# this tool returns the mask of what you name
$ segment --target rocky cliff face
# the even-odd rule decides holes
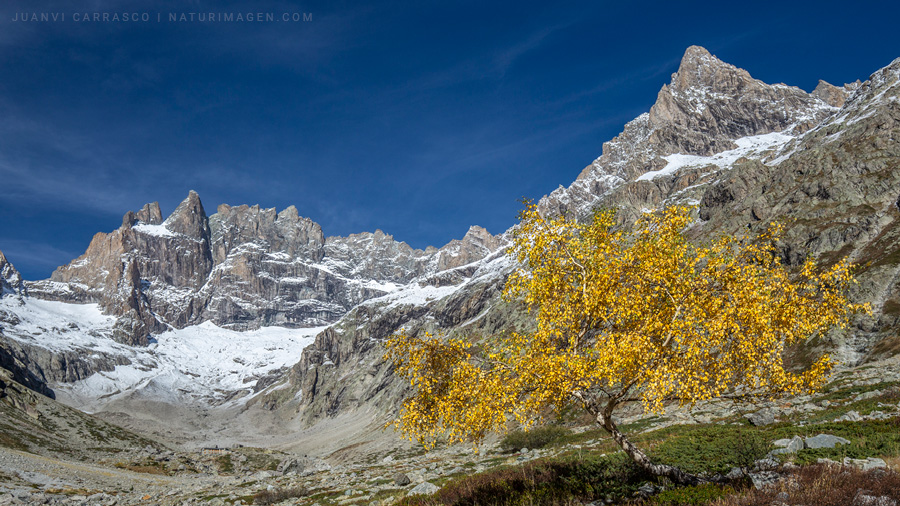
[[[192,192],[163,223],[158,203],[149,204],[137,213],[129,212],[123,217],[122,227],[108,234],[97,233],[85,253],[67,265],[57,269],[48,282],[33,283],[33,296],[75,302],[98,302],[105,311],[118,317],[115,336],[120,342],[146,346],[149,334],[164,331],[168,325],[181,326],[197,321],[200,312],[193,295],[204,285],[212,266],[208,221],[198,194]]]
[[[12,264],[8,262],[1,250],[0,253],[0,297],[7,295],[14,295],[23,294],[25,289],[23,281],[19,273]]]
[[[122,344],[147,345],[149,336],[172,327],[179,328],[209,320],[225,328],[246,330],[272,325],[300,327],[318,326],[336,321],[357,304],[387,293],[417,277],[432,274],[479,260],[500,248],[503,241],[479,227],[472,227],[463,239],[455,240],[440,249],[416,250],[380,231],[326,239],[319,224],[301,216],[293,205],[280,212],[255,206],[219,206],[216,213],[208,217],[197,193],[193,192],[164,221],[158,203],[147,204],[139,212],[127,212],[120,228],[110,233],[97,233],[83,255],[55,271],[50,279],[26,284],[34,298],[79,303],[98,302],[104,311],[117,317],[114,335]]]

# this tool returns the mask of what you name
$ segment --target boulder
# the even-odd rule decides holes
[[[858,401],[865,400],[877,397],[884,393],[880,390],[872,390],[874,391],[864,392],[854,396],[853,400]]]
[[[433,484],[429,482],[423,482],[418,485],[410,490],[407,495],[410,496],[419,494],[428,495],[435,494],[440,488]]]
[[[882,469],[887,468],[887,464],[883,459],[870,457],[865,459],[854,459],[847,457],[845,457],[842,462],[844,466],[853,467],[857,468],[863,471],[866,471],[874,469]]]
[[[394,483],[398,486],[405,486],[411,484],[411,479],[407,474],[403,473],[399,473],[394,476]]]
[[[807,438],[804,441],[806,448],[810,449],[823,448],[835,448],[836,445],[841,444],[850,444],[849,440],[836,436],[825,434],[820,434],[816,436]]]
[[[781,477],[778,472],[770,471],[757,472],[749,473],[753,486],[757,489],[761,489],[777,482]]]
[[[771,452],[772,455],[792,453],[798,452],[806,447],[803,439],[798,436],[792,437],[794,438],[777,440],[773,444],[779,448]]]
[[[863,420],[862,416],[856,411],[851,410],[847,413],[839,417],[834,420],[836,422],[844,422],[848,421],[853,422],[857,422]]]
[[[745,474],[741,468],[737,467],[733,467],[725,476],[726,479],[731,480],[737,480],[742,478]]]
[[[771,408],[765,408],[753,413],[743,415],[753,426],[763,426],[775,423],[775,411]]]

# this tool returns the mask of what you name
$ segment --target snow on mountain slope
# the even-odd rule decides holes
[[[475,283],[481,283],[500,279],[512,269],[512,263],[509,257],[505,255],[503,251],[499,251],[482,259],[446,272],[444,276],[451,281],[447,284],[441,284],[440,280],[432,279],[435,284],[428,284],[426,279],[419,279],[402,287],[389,294],[363,302],[361,306],[377,307],[384,311],[403,306],[427,306],[432,303],[446,299]],[[452,275],[457,273],[458,277]]]
[[[117,342],[110,337],[115,318],[101,313],[97,304],[73,304],[33,299],[8,297],[0,300],[0,308],[15,325],[4,326],[4,335],[19,342],[57,352],[73,351],[90,355],[102,353],[123,358],[129,363],[116,366],[112,371],[100,371],[76,382],[53,385],[59,399],[66,403],[87,411],[96,411],[109,402],[123,396],[138,395],[170,402],[212,405],[245,402],[254,394],[268,386],[277,373],[299,361],[302,351],[324,327],[297,329],[266,327],[246,332],[223,329],[210,322],[161,333],[147,347],[131,346]]]
[[[114,317],[102,314],[97,304],[71,304],[60,302],[40,300],[28,297],[7,297],[0,300],[0,311],[14,319],[2,328],[5,335],[19,341],[53,350],[69,350],[88,346],[98,351],[116,351],[127,347],[109,339],[108,335],[115,320]]]
[[[739,158],[764,159],[770,155],[777,154],[792,141],[798,137],[781,132],[774,132],[765,134],[740,138],[734,141],[738,147],[734,149],[723,151],[710,156],[681,154],[679,153],[663,156],[667,163],[661,170],[649,171],[638,177],[636,181],[651,180],[661,176],[672,175],[682,168],[691,167],[701,167],[714,165],[720,168],[731,168]]]

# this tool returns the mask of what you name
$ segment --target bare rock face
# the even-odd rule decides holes
[[[676,73],[672,77],[671,83],[660,90],[656,103],[650,108],[649,121],[654,131],[650,136],[651,142],[657,144],[661,152],[709,155],[736,147],[731,141],[738,138],[785,130],[789,128],[804,131],[814,126],[830,112],[830,107],[801,89],[780,84],[769,85],[752,78],[748,72],[718,60],[702,47],[692,45],[687,50]]]
[[[846,84],[842,87],[838,87],[830,84],[823,80],[820,80],[817,86],[813,91],[811,95],[821,100],[832,107],[842,108],[847,98],[858,88],[861,83],[860,80],[854,83]]]
[[[325,238],[321,228],[318,224],[307,218],[300,217],[296,208],[291,206],[278,213],[274,208],[262,209],[258,206],[244,206],[233,207],[222,203],[210,220],[215,263],[219,264],[225,261],[231,251],[245,244],[256,242],[271,253],[283,253],[291,257],[302,257],[314,262],[320,261],[324,255]]]
[[[176,234],[180,234],[197,239],[208,239],[210,232],[208,219],[198,194],[192,190],[186,199],[179,204],[175,210],[166,220],[163,224],[167,229]]]
[[[462,239],[454,239],[441,248],[428,247],[424,250],[415,249],[404,242],[397,241],[391,236],[379,230],[373,233],[366,232],[345,237],[329,237],[326,242],[326,255],[324,261],[328,268],[346,277],[360,277],[379,280],[399,284],[406,284],[418,277],[431,275],[468,264],[484,258],[499,250],[507,244],[503,236],[494,236],[482,227],[472,226]]]
[[[15,294],[19,295],[24,294],[26,289],[20,274],[10,262],[6,258],[0,250],[0,296]]]
[[[478,226],[471,226],[462,240],[452,240],[440,250],[437,262],[437,268],[438,272],[467,265],[487,257],[505,245],[505,241],[501,237],[492,235],[485,229]]]
[[[376,229],[375,233],[367,232],[350,235],[346,237],[328,237],[326,241],[326,253],[324,262],[330,270],[348,278],[363,278],[395,283],[404,284],[428,271],[428,265],[438,250],[433,247],[422,250],[413,248],[404,242],[397,241],[390,235]]]
[[[295,207],[291,206],[279,213],[274,208],[262,209],[258,206],[244,206],[233,207],[222,204],[210,219],[215,266],[202,293],[207,300],[202,317],[220,325],[240,329],[256,328],[263,325],[312,326],[334,321],[356,302],[375,294],[322,268],[319,264],[325,254],[325,238],[320,226],[308,218],[300,217]]]
[[[123,343],[145,345],[149,334],[165,330],[167,324],[181,326],[197,321],[200,312],[192,294],[203,286],[212,267],[209,225],[199,196],[193,191],[163,223],[158,204],[149,204],[137,213],[126,213],[121,228],[108,234],[97,233],[84,254],[66,266],[58,268],[47,283],[36,286],[38,295],[45,293],[66,293],[58,283],[78,287],[71,292],[75,302],[98,302],[105,311],[120,317],[116,327],[116,338]]]
[[[80,303],[98,302],[105,312],[119,317],[114,330],[115,339],[127,344],[146,345],[151,334],[161,332],[171,326],[179,328],[206,321],[237,330],[247,330],[269,325],[309,327],[335,322],[360,302],[382,295],[420,276],[470,263],[495,251],[503,242],[480,227],[473,227],[465,237],[440,249],[416,250],[380,231],[326,240],[319,224],[301,216],[293,205],[278,213],[274,208],[222,205],[208,218],[197,193],[193,192],[163,221],[158,203],[147,204],[139,211],[126,213],[120,228],[108,234],[96,234],[84,255],[55,271],[50,279],[26,285],[39,298]]]
[[[162,224],[163,220],[160,208],[158,202],[147,203],[140,211],[135,214],[135,219],[140,222],[151,225],[157,225]]]

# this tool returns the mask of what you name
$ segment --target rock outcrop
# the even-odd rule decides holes
[[[0,250],[0,297],[7,295],[21,295],[25,293],[25,287],[21,275],[6,258]]]
[[[163,223],[158,203],[148,204],[137,213],[127,212],[120,228],[108,234],[97,233],[85,253],[67,265],[57,269],[48,282],[34,284],[34,296],[66,300],[71,297],[73,302],[98,302],[105,311],[118,317],[115,334],[118,341],[129,344],[146,345],[151,333],[164,331],[169,325],[180,326],[198,322],[201,308],[193,296],[205,283],[212,266],[208,220],[199,197],[194,191],[190,194]],[[60,284],[66,288],[59,291]]]

